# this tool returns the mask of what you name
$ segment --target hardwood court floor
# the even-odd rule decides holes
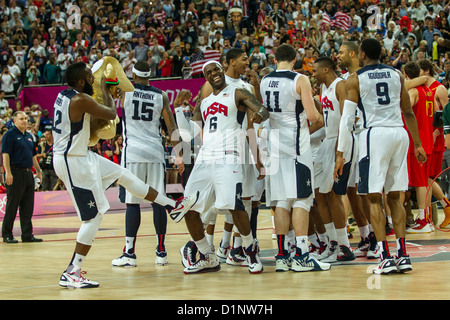
[[[33,218],[35,235],[45,240],[41,243],[0,244],[0,299],[5,300],[194,300],[233,300],[237,299],[262,300],[373,300],[380,299],[384,300],[447,299],[450,291],[450,282],[447,278],[450,267],[450,233],[439,231],[424,235],[407,235],[407,247],[413,263],[413,271],[406,274],[393,274],[385,276],[374,276],[371,271],[376,262],[360,258],[346,265],[334,265],[329,271],[300,273],[288,272],[277,274],[274,270],[275,241],[271,239],[272,229],[270,210],[261,210],[258,221],[258,233],[264,270],[263,274],[249,275],[247,268],[222,265],[221,271],[207,274],[185,275],[180,260],[179,248],[189,239],[184,221],[177,224],[169,219],[166,245],[170,264],[163,266],[154,265],[156,241],[151,208],[143,213],[137,246],[138,268],[117,268],[111,266],[111,260],[121,255],[124,244],[124,212],[110,212],[105,215],[94,245],[85,261],[83,270],[88,272],[86,277],[99,282],[101,287],[93,289],[76,290],[59,287],[58,281],[61,274],[65,269],[73,253],[77,231],[80,223],[74,214],[64,214]],[[218,216],[214,244],[218,247],[224,219]],[[356,227],[351,242],[354,246],[360,238]],[[15,221],[15,237],[20,240],[19,222]]]

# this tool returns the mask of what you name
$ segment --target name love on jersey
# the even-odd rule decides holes
[[[226,117],[228,117],[228,107],[218,102],[214,102],[204,111],[203,112],[203,119],[206,120],[209,115],[213,115],[213,116],[218,113],[221,114],[222,114]]]

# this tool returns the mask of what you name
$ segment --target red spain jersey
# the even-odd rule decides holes
[[[416,88],[418,92],[418,99],[416,103],[412,108],[417,120],[419,134],[422,144],[422,146],[428,155],[432,154],[433,150],[433,133],[434,129],[432,123],[433,123],[434,107],[434,94],[426,85],[422,85]],[[411,136],[408,131],[410,142],[410,146],[409,148],[410,152],[414,153],[414,144]]]

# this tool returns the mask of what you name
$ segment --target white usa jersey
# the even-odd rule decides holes
[[[323,112],[325,127],[325,133],[327,139],[336,138],[338,135],[341,116],[340,104],[337,98],[336,93],[336,87],[339,82],[344,79],[338,77],[332,82],[328,88],[323,84],[322,87],[321,97],[321,101]]]
[[[122,164],[137,162],[164,163],[164,149],[162,142],[160,131],[160,122],[163,106],[163,93],[161,90],[149,85],[134,84],[135,90],[132,92],[126,92],[123,107],[124,111],[123,120],[123,143]]]
[[[301,98],[296,89],[297,80],[304,75],[288,70],[276,70],[266,75],[262,80],[260,84],[260,89],[264,105],[270,113],[269,124],[270,124],[269,145],[271,156],[282,158],[295,158],[310,148],[310,137],[307,119],[302,103]]]
[[[86,112],[80,121],[74,122],[70,121],[69,108],[71,99],[79,92],[73,89],[66,89],[58,94],[57,98],[54,105],[53,118],[53,126],[52,131],[54,142],[53,151],[54,149],[54,154],[60,155],[77,156],[85,156],[88,151],[88,146],[90,139],[90,115]]]
[[[197,162],[205,160],[223,159],[225,155],[241,156],[244,149],[245,141],[245,134],[242,129],[242,122],[245,116],[245,112],[241,112],[237,108],[235,100],[235,92],[237,88],[232,86],[227,86],[217,95],[211,94],[202,100],[200,110],[204,124],[203,133],[203,143],[197,158]]]
[[[360,91],[360,97],[358,105],[363,128],[378,127],[402,127],[403,124],[400,105],[401,85],[401,80],[398,73],[394,68],[381,64],[368,65],[356,71],[358,76]]]

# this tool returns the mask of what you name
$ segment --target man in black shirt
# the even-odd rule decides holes
[[[2,233],[3,241],[7,243],[15,243],[19,242],[13,236],[13,224],[19,208],[20,221],[22,234],[21,233],[22,242],[39,242],[43,240],[35,238],[32,233],[33,229],[31,220],[34,208],[34,203],[35,181],[31,170],[33,166],[37,173],[37,178],[42,179],[41,170],[38,162],[36,158],[36,152],[31,135],[26,130],[28,123],[28,116],[22,111],[18,111],[13,115],[14,126],[3,135],[2,142],[3,163],[5,170],[6,193],[7,197],[5,212],[2,227]]]

